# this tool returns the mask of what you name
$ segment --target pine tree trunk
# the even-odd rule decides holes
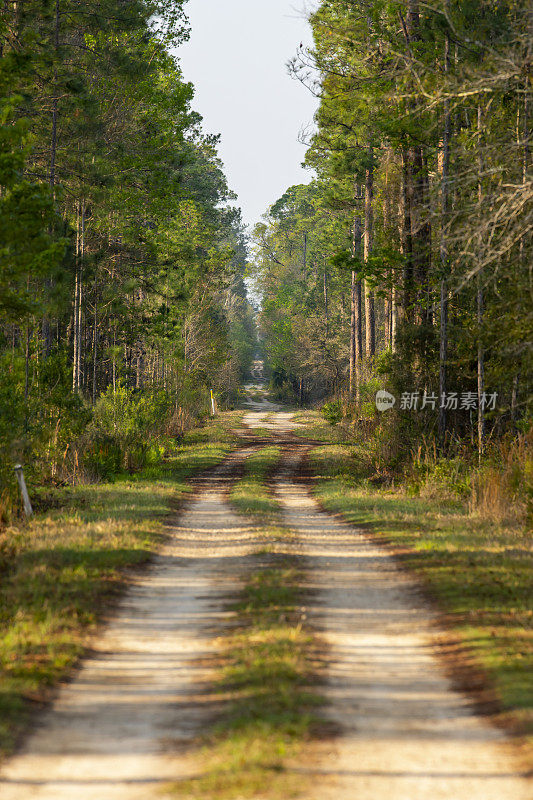
[[[482,330],[484,310],[484,306],[483,289],[481,283],[481,275],[477,276],[477,311],[478,333],[477,375],[478,383],[478,455],[480,460],[483,454],[485,442],[485,427],[484,400],[485,387],[484,382],[484,351],[482,339]]]
[[[95,405],[96,401],[97,379],[97,368],[98,346],[98,287],[95,277],[94,290],[95,295],[94,306],[94,315],[93,338],[93,359],[92,382],[92,404]]]
[[[516,421],[518,400],[519,382],[519,374],[516,374],[513,378],[512,390],[511,397],[511,419],[514,425]]]
[[[350,344],[349,367],[349,394],[351,398],[355,395],[356,359],[356,347],[355,343],[356,339],[356,295],[355,286],[356,282],[355,271],[352,270],[351,275],[351,306],[350,329]]]
[[[350,396],[355,398],[359,403],[360,391],[360,379],[362,352],[362,310],[361,281],[357,279],[355,271],[351,273],[351,315],[350,338]],[[354,220],[352,240],[352,255],[354,259],[359,256],[361,245],[361,224],[357,209],[354,214]]]
[[[328,275],[326,258],[324,256],[324,269],[323,282],[324,304],[325,330],[325,335],[326,339],[328,338],[329,326],[329,319],[328,296]]]
[[[57,142],[57,128],[58,106],[58,73],[56,64],[54,72],[54,97],[52,103],[52,124],[49,181],[50,186],[53,190],[55,186],[56,160]],[[59,44],[60,8],[59,0],[56,0],[55,8],[54,43],[56,60],[58,58]]]
[[[79,278],[80,242],[80,209],[79,200],[76,203],[76,251],[75,249],[76,264],[73,305],[73,324],[72,328],[73,344],[73,358],[72,362],[73,368],[72,391],[76,392],[78,388],[78,346],[79,342],[78,333],[78,300],[79,296],[78,292]]]
[[[85,252],[85,214],[86,210],[85,201],[83,200],[81,206],[81,229],[80,252],[79,270],[78,293],[78,319],[77,326],[78,344],[77,351],[78,363],[77,367],[78,383],[77,389],[80,390],[83,381],[82,366],[82,354],[85,350],[82,346],[83,338],[83,267]]]
[[[27,403],[29,396],[29,374],[30,352],[30,327],[28,322],[26,325],[25,348],[25,391],[24,395],[26,403]]]
[[[392,290],[391,315],[391,336],[390,345],[392,352],[396,351],[397,334],[398,314],[397,291],[397,287],[393,285]]]
[[[478,454],[480,461],[484,451],[485,437],[485,419],[483,403],[484,387],[484,351],[482,339],[482,331],[484,312],[484,303],[481,273],[477,274],[477,317],[478,335],[477,358],[478,394]],[[482,114],[481,106],[479,104],[477,114],[478,143],[479,153],[478,201],[481,209],[483,188],[482,180],[483,160],[481,154]]]
[[[356,320],[355,324],[356,332],[356,401],[360,402],[360,389],[362,376],[363,356],[363,329],[362,306],[362,282],[358,280],[355,287],[356,298],[355,300]]]
[[[439,360],[439,394],[440,398],[438,423],[440,445],[444,447],[447,425],[445,403],[444,399],[447,391],[448,318],[448,289],[447,282],[448,260],[447,228],[449,209],[449,176],[450,156],[451,122],[450,105],[447,99],[444,106],[442,157],[441,224],[440,256],[442,273],[440,287],[440,337]],[[449,73],[450,59],[450,44],[449,35],[446,33],[444,51],[444,70],[445,74]]]
[[[411,217],[412,193],[412,173],[408,151],[404,148],[402,152],[402,180],[401,203],[401,219],[402,223],[401,238],[402,251],[404,258],[403,287],[403,311],[408,321],[412,319],[414,285],[413,260],[413,247]]]
[[[373,153],[372,147],[369,147],[368,153],[369,163],[366,168],[365,189],[365,217],[364,240],[364,260],[367,266],[373,249],[373,205],[374,183],[374,168],[372,163]],[[375,313],[374,296],[366,279],[364,285],[365,307],[365,343],[366,356],[369,360],[375,356]]]

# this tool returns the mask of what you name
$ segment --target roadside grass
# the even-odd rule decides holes
[[[310,463],[319,480],[315,488],[315,495],[327,509],[341,514],[352,523],[382,537],[396,546],[402,563],[419,576],[444,613],[447,622],[469,653],[475,667],[481,668],[486,685],[496,694],[501,711],[497,718],[527,735],[533,735],[533,642],[531,593],[532,556],[531,541],[525,529],[487,520],[470,513],[466,505],[458,501],[431,499],[409,496],[402,487],[392,489],[376,488],[366,480],[357,447],[333,445],[315,448],[310,455]]]
[[[301,422],[307,424],[316,424],[324,421],[323,417],[318,410],[310,409],[301,409],[295,413],[294,417],[295,421]]]
[[[316,720],[315,709],[323,700],[311,689],[315,682],[313,657],[315,638],[305,627],[307,590],[300,560],[291,554],[280,552],[290,533],[279,524],[277,503],[270,495],[264,481],[279,459],[279,447],[265,447],[247,459],[245,476],[232,491],[231,501],[237,509],[251,515],[268,527],[261,527],[262,545],[248,565],[248,577],[236,602],[229,606],[235,615],[235,625],[227,634],[223,643],[224,662],[214,688],[216,694],[230,698],[218,721],[201,742],[200,760],[205,767],[203,775],[174,785],[175,796],[192,800],[246,800],[259,797],[269,800],[281,800],[300,796],[308,787],[308,779],[287,769],[286,764],[297,756],[304,742],[311,738]]]
[[[346,444],[350,441],[347,429],[344,424],[331,425],[322,415],[319,411],[309,410],[299,410],[293,417],[294,421],[304,424],[306,426],[292,431],[295,435],[301,438],[315,440],[313,441],[335,444]]]
[[[232,446],[231,424],[235,424],[235,415],[223,415],[205,428],[189,433],[168,460],[134,475],[119,475],[113,483],[83,485],[46,491],[37,502],[48,508],[22,527],[10,528],[0,534],[0,756],[10,753],[27,724],[30,712],[47,700],[54,685],[68,674],[84,650],[99,621],[126,582],[126,570],[140,566],[149,560],[165,537],[164,517],[191,488],[184,482],[195,474],[220,462]]]
[[[235,483],[230,493],[230,501],[239,512],[246,514],[260,515],[263,520],[271,519],[276,515],[277,505],[275,501],[264,482],[270,472],[274,469],[280,458],[280,447],[265,447],[248,457],[245,463],[245,474],[243,478]]]

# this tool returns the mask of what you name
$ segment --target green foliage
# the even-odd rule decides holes
[[[135,469],[158,458],[165,446],[162,429],[177,437],[208,412],[209,389],[214,389],[220,406],[234,401],[240,380],[248,373],[255,345],[255,318],[247,301],[243,278],[247,257],[244,227],[217,157],[217,138],[202,132],[200,116],[191,108],[194,87],[184,80],[173,50],[189,36],[182,2],[134,0],[125,7],[121,0],[90,1],[82,7],[71,0],[62,0],[59,16],[50,4],[31,1],[5,7],[0,23],[0,350],[3,369],[0,402],[0,494],[15,499],[12,474],[13,458],[25,461],[31,483],[87,480],[123,469]]]
[[[342,413],[354,432],[366,431],[372,456],[380,474],[406,473],[421,441],[439,441],[440,454],[471,460],[473,446],[482,451],[488,444],[527,429],[531,413],[532,335],[531,264],[531,82],[527,77],[531,52],[526,4],[477,6],[439,2],[430,6],[377,2],[365,12],[342,0],[320,2],[309,16],[314,36],[313,48],[301,48],[291,65],[293,74],[320,96],[316,129],[309,141],[305,164],[315,172],[310,185],[289,187],[254,231],[256,293],[262,296],[261,333],[270,367],[306,400],[341,399]],[[497,406],[484,412],[451,407],[439,415],[440,392],[478,395],[478,374],[484,376],[480,394],[498,394]],[[406,412],[398,407],[403,392],[438,395],[437,408]],[[373,393],[385,388],[397,397],[396,407],[381,418],[376,416]],[[429,482],[467,490],[442,461]]]
[[[163,393],[136,393],[119,383],[115,388],[111,387],[101,395],[95,406],[93,419],[88,431],[90,442],[89,449],[85,456],[88,466],[94,468],[100,477],[109,477],[123,469],[132,471],[157,462],[165,452],[164,437],[165,423],[169,420],[171,411],[168,397]]]
[[[53,275],[63,260],[66,248],[66,239],[52,235],[51,231],[60,224],[49,187],[23,178],[29,147],[28,120],[16,118],[16,105],[22,101],[20,96],[0,97],[0,321],[24,318],[29,312],[38,310],[33,279],[41,280]]]
[[[331,401],[323,405],[320,410],[324,418],[331,424],[336,425],[343,419],[343,408],[340,400],[334,400],[336,401]]]

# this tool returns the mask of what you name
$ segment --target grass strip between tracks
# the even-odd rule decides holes
[[[261,797],[270,800],[278,800],[299,796],[305,789],[305,778],[287,768],[287,761],[297,755],[301,746],[311,735],[315,718],[314,710],[322,701],[312,689],[314,636],[304,627],[306,618],[304,576],[299,558],[283,551],[291,535],[276,519],[277,504],[264,481],[279,459],[279,447],[265,447],[248,458],[244,478],[236,484],[229,498],[237,509],[252,515],[265,527],[260,530],[265,544],[253,557],[252,567],[236,601],[231,607],[236,616],[236,626],[227,633],[224,642],[224,661],[214,690],[229,699],[219,721],[204,739],[200,758],[205,771],[198,778],[175,785],[176,797],[207,800],[230,800]]]
[[[248,457],[245,463],[245,474],[233,487],[230,493],[230,502],[240,513],[252,515],[256,518],[260,517],[262,521],[270,521],[275,519],[278,509],[277,503],[266,485],[265,481],[280,459],[280,447],[268,446],[260,449]]]

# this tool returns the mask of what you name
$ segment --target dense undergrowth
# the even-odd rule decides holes
[[[126,473],[131,474],[158,464],[173,453],[177,442],[183,441],[186,434],[209,418],[209,395],[202,386],[184,393],[178,402],[166,391],[136,391],[117,381],[115,387],[111,386],[99,397],[93,407],[78,396],[71,398],[70,407],[50,414],[51,426],[39,418],[28,422],[25,436],[14,439],[0,428],[0,528],[21,515],[21,502],[13,467],[18,460],[23,464],[31,499],[37,498],[51,494],[59,487],[114,480],[116,476]]]
[[[407,494],[429,499],[457,501],[464,504],[471,513],[492,521],[527,527],[533,526],[533,426],[509,433],[487,443],[481,458],[468,438],[456,439],[450,442],[445,449],[439,447],[435,435],[427,434],[412,421],[389,413],[380,415],[369,402],[356,412],[355,407],[339,399],[323,404],[320,413],[313,411],[300,411],[295,418],[308,424],[305,431],[298,431],[297,435],[310,437],[318,441],[351,445],[358,448],[358,464],[353,466],[354,477],[368,479],[375,486],[401,487]]]

